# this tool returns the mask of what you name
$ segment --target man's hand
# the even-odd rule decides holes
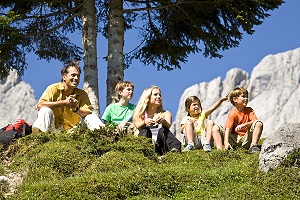
[[[75,93],[75,95],[71,95],[67,97],[65,101],[66,105],[66,107],[67,107],[73,110],[76,110],[79,105],[77,100],[75,99],[76,95]]]

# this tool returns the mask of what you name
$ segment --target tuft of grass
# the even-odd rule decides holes
[[[32,134],[20,139],[9,147],[7,154],[12,162],[9,166],[10,171],[21,172],[26,171],[26,175],[16,194],[9,199],[119,199],[244,199],[298,199],[300,195],[300,174],[299,169],[293,165],[283,165],[268,173],[258,172],[258,154],[248,154],[246,150],[239,148],[233,151],[219,151],[214,149],[209,153],[200,150],[196,150],[185,153],[169,153],[161,157],[156,155],[151,139],[129,135],[121,135],[114,131],[114,128],[103,128],[93,131],[88,131],[85,126],[80,126],[70,134],[64,132],[52,133]],[[299,160],[299,151],[295,153],[290,160]],[[0,196],[5,192],[4,188]]]
[[[296,148],[292,150],[292,151],[287,157],[281,165],[285,167],[294,167],[299,168],[300,166],[300,148]]]

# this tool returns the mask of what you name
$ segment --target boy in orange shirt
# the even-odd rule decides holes
[[[249,148],[249,153],[259,153],[261,148],[257,145],[263,130],[263,123],[259,120],[255,114],[254,110],[250,107],[246,107],[248,102],[248,92],[245,88],[237,87],[230,92],[229,97],[230,102],[235,106],[228,114],[228,117],[225,125],[225,129],[224,144],[226,150],[235,146],[241,146],[244,148]]]

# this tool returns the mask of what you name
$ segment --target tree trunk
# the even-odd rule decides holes
[[[112,101],[112,96],[114,92],[115,87],[118,82],[123,81],[124,75],[124,58],[123,54],[124,40],[124,19],[123,0],[110,0],[109,3],[110,10],[109,13],[108,38],[108,55],[107,59],[108,63],[107,70],[107,92],[106,101],[108,106]]]
[[[83,88],[87,93],[93,107],[93,113],[100,116],[99,96],[98,81],[97,55],[96,42],[97,35],[96,24],[95,0],[86,0],[83,6],[82,15],[82,21],[83,25],[82,32],[82,43],[84,51],[84,84]]]

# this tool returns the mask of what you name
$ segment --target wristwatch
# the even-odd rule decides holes
[[[79,107],[76,107],[76,109],[71,111],[75,112],[73,113],[76,113],[79,109]]]

